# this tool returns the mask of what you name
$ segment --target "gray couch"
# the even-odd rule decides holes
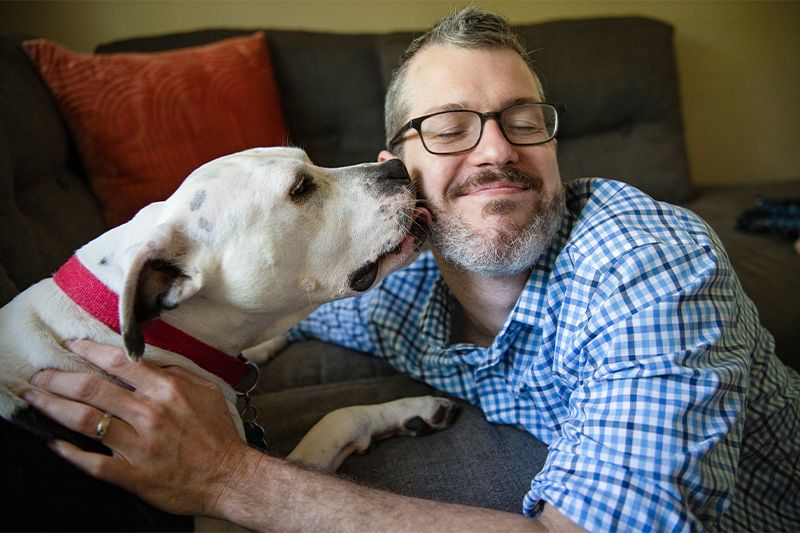
[[[556,21],[519,27],[540,72],[549,101],[565,103],[567,109],[559,139],[559,157],[564,180],[588,175],[616,178],[633,184],[658,199],[687,206],[702,215],[720,235],[746,291],[757,304],[764,324],[775,334],[778,355],[789,365],[800,369],[800,260],[788,243],[734,231],[735,216],[759,196],[800,197],[800,182],[762,186],[711,188],[692,187],[685,150],[671,27],[642,17]],[[50,94],[19,45],[23,36],[0,37],[0,272],[0,303],[4,303],[30,284],[49,275],[80,245],[105,229],[69,133]],[[383,145],[382,99],[393,64],[413,35],[409,33],[345,35],[266,29],[292,143],[304,147],[318,165],[341,165],[373,160]],[[454,451],[445,431],[422,444],[387,443],[371,454],[349,460],[344,467],[346,474],[386,488],[516,511],[545,452],[540,444],[511,428],[488,428],[477,410],[467,408],[458,424],[489,436],[490,449],[468,450],[476,466],[465,469],[462,485],[477,484],[475,490],[460,489],[448,497],[442,495],[453,484],[446,473],[437,473],[427,461]],[[326,409],[353,402],[370,401],[428,390],[424,386],[397,374],[379,361],[313,341],[294,346],[263,371],[260,403],[276,454],[287,451],[302,431]],[[205,43],[253,30],[204,30],[193,32],[127,40],[99,46],[98,52],[153,51]],[[424,479],[417,477],[413,457],[420,452],[426,459]],[[406,458],[403,475],[385,482],[400,456]],[[493,462],[488,457],[499,452],[502,460]]]

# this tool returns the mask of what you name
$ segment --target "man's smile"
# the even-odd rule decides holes
[[[445,199],[454,199],[465,196],[480,197],[488,197],[518,194],[530,190],[541,191],[543,187],[543,180],[537,176],[530,175],[516,168],[506,168],[498,170],[485,170],[479,172],[462,182],[454,184],[445,192]]]
[[[466,191],[463,195],[474,196],[480,196],[491,197],[496,196],[511,195],[527,191],[531,188],[527,184],[523,184],[505,181],[500,181],[498,182],[492,182],[476,186],[470,190]]]

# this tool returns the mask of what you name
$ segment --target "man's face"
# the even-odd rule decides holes
[[[469,152],[446,155],[433,155],[426,151],[418,135],[409,133],[404,144],[404,161],[413,179],[418,181],[433,216],[432,241],[436,250],[448,260],[465,269],[480,273],[501,275],[520,271],[530,267],[550,240],[561,217],[563,194],[556,159],[556,141],[534,146],[513,146],[505,139],[496,121],[487,119],[480,143]],[[406,83],[411,109],[409,119],[443,110],[466,109],[483,112],[498,111],[517,103],[541,101],[541,97],[532,74],[522,59],[512,50],[485,50],[433,45],[422,49],[409,64]]]

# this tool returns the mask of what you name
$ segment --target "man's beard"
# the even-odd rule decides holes
[[[524,227],[519,226],[510,219],[504,219],[490,230],[476,231],[459,215],[447,213],[443,205],[437,205],[431,202],[428,206],[433,216],[430,238],[433,247],[437,249],[443,258],[462,270],[486,276],[497,277],[517,274],[533,267],[550,244],[561,223],[565,206],[565,195],[563,186],[559,185],[552,195],[543,196],[544,185],[541,179],[513,168],[499,171],[483,171],[473,176],[464,183],[452,186],[445,194],[446,201],[466,193],[472,188],[491,182],[506,181],[525,184],[537,192],[533,216]],[[500,215],[512,212],[519,207],[516,200],[500,199],[488,202],[483,209],[483,215]]]

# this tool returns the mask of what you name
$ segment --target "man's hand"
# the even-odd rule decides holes
[[[72,351],[131,386],[133,391],[112,383],[97,375],[43,370],[31,380],[41,391],[26,394],[27,401],[68,427],[94,438],[104,412],[114,416],[101,442],[113,450],[113,457],[86,452],[70,444],[56,441],[52,449],[91,475],[117,485],[170,512],[223,518],[255,530],[316,530],[363,531],[367,530],[420,531],[571,531],[580,529],[554,507],[546,506],[539,521],[516,514],[410,498],[373,490],[327,475],[304,470],[251,449],[238,438],[224,399],[215,385],[177,367],[157,368],[145,362],[129,363],[121,349],[81,340],[68,346]]]
[[[129,384],[133,390],[128,390],[97,375],[44,370],[34,376],[32,383],[44,391],[26,393],[25,399],[41,411],[69,428],[96,439],[97,426],[104,413],[114,415],[101,441],[113,451],[113,457],[86,452],[66,442],[56,440],[51,446],[53,450],[91,475],[117,485],[170,512],[182,514],[213,514],[213,508],[248,450],[237,434],[224,398],[216,385],[178,367],[158,368],[146,362],[134,363],[128,360],[121,349],[88,341],[76,341],[67,347],[94,365]]]

